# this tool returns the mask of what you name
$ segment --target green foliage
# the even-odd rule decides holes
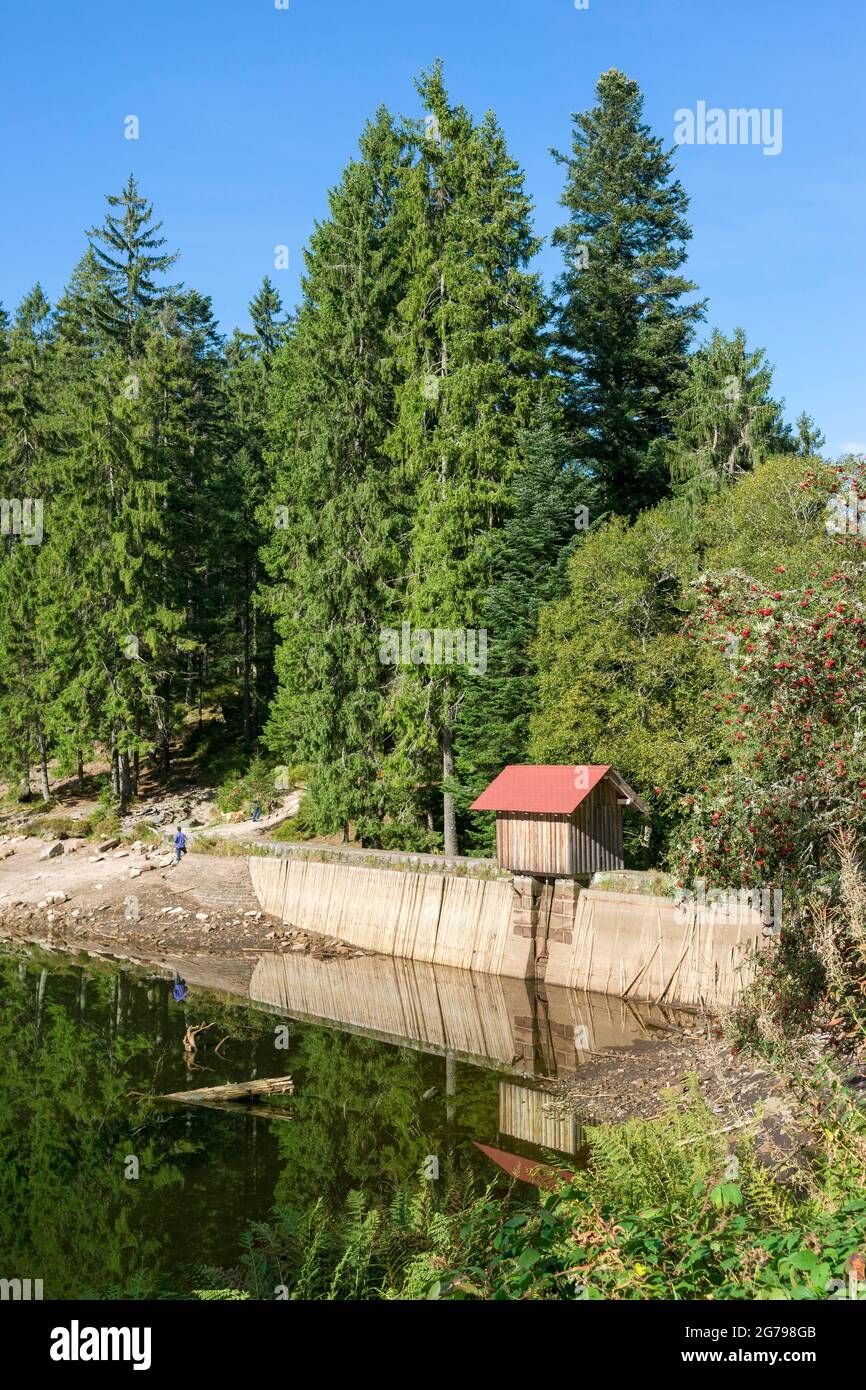
[[[555,362],[562,375],[579,457],[595,475],[604,508],[632,517],[668,491],[667,478],[652,445],[670,434],[669,413],[687,364],[686,354],[694,326],[703,316],[703,305],[682,302],[696,287],[679,273],[692,231],[686,219],[689,199],[673,173],[672,155],[642,120],[643,100],[638,84],[614,68],[599,77],[596,107],[575,116],[571,154],[555,156],[567,172],[562,201],[569,219],[554,232],[554,243],[563,249],[565,268],[556,288]]]
[[[713,678],[713,663],[702,650],[693,647],[683,632],[686,585],[695,565],[693,545],[681,511],[670,503],[643,514],[633,526],[617,519],[589,533],[576,547],[568,567],[568,593],[557,603],[542,611],[534,654],[539,670],[538,707],[531,719],[530,756],[536,762],[612,764],[652,806],[656,853],[660,852],[682,815],[677,799],[717,768],[722,755],[708,736],[714,724],[701,694]]]
[[[276,769],[260,757],[252,761],[244,775],[230,778],[218,790],[216,799],[219,809],[225,813],[234,813],[242,810],[251,811],[256,803],[265,814],[282,803],[285,793],[295,785],[288,776],[290,770],[283,767]]]
[[[834,1176],[829,1146],[813,1157],[808,1196],[785,1186],[762,1164],[748,1135],[733,1154],[714,1114],[692,1094],[669,1102],[660,1119],[589,1129],[589,1165],[555,1190],[530,1199],[524,1186],[504,1196],[478,1190],[465,1179],[450,1181],[438,1195],[423,1180],[398,1186],[391,1201],[372,1204],[358,1191],[349,1192],[337,1212],[318,1199],[302,1212],[280,1209],[270,1222],[252,1225],[242,1241],[243,1288],[250,1297],[302,1299],[547,1300],[657,1299],[792,1300],[826,1298],[844,1285],[849,1259],[866,1240],[866,1200],[855,1168]]]
[[[524,434],[521,443],[524,457],[514,481],[515,510],[494,538],[493,574],[483,621],[488,634],[487,668],[483,676],[466,676],[457,731],[458,806],[463,810],[507,764],[526,760],[531,710],[537,705],[538,673],[532,650],[541,606],[561,596],[567,585],[567,561],[583,529],[580,523],[592,516],[596,508],[593,482],[573,460],[558,414],[551,409],[543,411],[537,428]],[[489,815],[470,816],[465,839],[468,850],[495,853],[495,824]]]
[[[791,447],[789,433],[781,421],[781,407],[771,397],[772,371],[760,349],[748,353],[744,329],[736,329],[731,340],[715,329],[709,342],[692,355],[682,391],[672,407],[674,438],[665,446],[676,490],[690,497],[707,495],[754,467],[770,455]]]

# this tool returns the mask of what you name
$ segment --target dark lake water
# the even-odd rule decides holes
[[[353,1191],[390,1200],[402,1185],[438,1169],[440,1185],[471,1169],[482,1183],[507,1180],[476,1142],[524,1156],[556,1156],[580,1163],[581,1135],[576,1122],[550,1117],[544,1079],[573,1070],[594,1047],[646,1036],[655,1021],[617,1001],[539,995],[531,985],[376,958],[329,962],[273,957],[186,965],[183,971],[191,989],[183,1003],[172,998],[172,978],[163,971],[33,950],[0,953],[0,1277],[42,1279],[45,1298],[169,1296],[180,1270],[237,1267],[249,1223],[267,1220],[274,1208],[301,1212],[317,1201],[339,1206]],[[291,1074],[295,1095],[267,1101],[275,1116],[148,1101],[143,1096]],[[209,1023],[190,1066],[182,1045],[188,1026]]]

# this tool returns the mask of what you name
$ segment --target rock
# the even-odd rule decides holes
[[[45,909],[48,905],[47,900],[43,899],[43,900],[38,901],[36,905],[38,909]]]
[[[130,879],[134,879],[142,875],[142,867],[131,867],[129,875]]]
[[[45,860],[55,858],[64,854],[64,847],[62,842],[58,840],[41,852],[39,856],[40,860]]]
[[[118,859],[129,856],[129,851],[125,849],[118,849],[114,852],[113,857],[114,859]]]
[[[207,913],[203,912],[197,912],[195,915],[197,921],[201,921],[203,922],[207,920]]]
[[[656,870],[643,871],[637,870],[598,871],[591,877],[590,888],[613,892],[646,894],[654,896],[669,897],[673,895],[674,881],[672,876]]]
[[[56,892],[51,892],[46,895],[46,901],[51,904],[60,903],[68,902],[68,895],[62,891],[54,891]]]
[[[114,837],[100,843],[97,847],[98,853],[105,853],[117,847],[120,843],[120,837]]]

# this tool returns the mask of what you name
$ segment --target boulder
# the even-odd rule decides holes
[[[40,860],[45,860],[55,858],[64,854],[64,847],[62,842],[58,840],[41,852],[39,856]]]

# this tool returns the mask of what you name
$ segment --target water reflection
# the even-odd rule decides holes
[[[44,1278],[46,1298],[171,1291],[176,1270],[201,1265],[231,1266],[249,1221],[265,1220],[274,1206],[301,1212],[319,1200],[339,1205],[352,1189],[387,1198],[436,1156],[443,1183],[471,1168],[486,1182],[498,1171],[476,1143],[519,1154],[559,1153],[579,1163],[580,1125],[550,1113],[544,1081],[574,1069],[594,1049],[643,1039],[676,1020],[670,1012],[444,968],[379,958],[319,961],[295,954],[144,962],[141,968],[36,951],[0,954],[0,1277]],[[140,1096],[287,1074],[296,1082],[289,1121],[193,1106],[153,1106]],[[182,1042],[189,1026],[212,1021],[192,1070],[187,1069]],[[175,967],[192,988],[182,1004],[170,997]],[[137,1156],[140,1177],[127,1177],[129,1155]],[[275,1034],[287,1036],[287,1048],[277,1050]]]
[[[181,962],[187,981],[224,989],[284,1016],[328,1025],[431,1053],[451,1054],[474,1065],[550,1078],[571,1074],[595,1051],[651,1038],[687,1020],[690,1015],[673,1009],[539,985],[535,981],[494,976],[396,958],[377,956],[324,960],[302,955],[267,953],[249,961],[238,960]]]

